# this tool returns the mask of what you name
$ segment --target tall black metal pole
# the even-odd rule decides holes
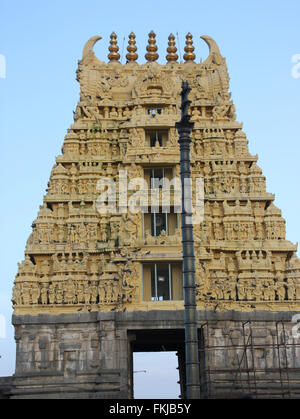
[[[187,82],[182,82],[181,101],[181,121],[175,124],[179,134],[180,154],[181,182],[182,186],[182,236],[183,258],[183,278],[184,300],[185,349],[186,363],[186,395],[187,399],[200,399],[200,374],[199,363],[198,340],[197,317],[195,271],[194,242],[193,235],[192,212],[192,191],[191,184],[190,153],[191,133],[195,124],[190,122],[190,115],[188,115],[188,111],[191,101],[187,100],[190,89]]]

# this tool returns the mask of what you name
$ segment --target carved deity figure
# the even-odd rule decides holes
[[[25,283],[24,283],[22,287],[22,301],[23,305],[30,305],[31,301],[30,288],[29,284]]]
[[[100,282],[98,287],[99,299],[99,303],[101,304],[105,304],[106,300],[106,288],[105,283],[101,282]]]
[[[34,284],[31,288],[31,298],[32,304],[37,305],[39,302],[40,293],[40,289],[38,285],[39,284]]]
[[[97,284],[92,284],[90,288],[91,296],[91,300],[90,300],[92,304],[96,304],[97,303],[98,295],[98,289],[96,285]]]
[[[64,300],[66,304],[74,304],[75,302],[75,287],[72,281],[73,280],[68,280],[64,288]]]
[[[238,297],[239,301],[243,301],[246,300],[246,288],[243,280],[240,279],[238,282],[237,287],[238,293]]]
[[[227,102],[229,101],[225,101],[220,92],[218,95],[216,99],[216,104],[213,109],[212,114],[213,121],[217,121],[215,120],[220,119],[227,117],[231,105]]]
[[[44,284],[43,283],[41,290],[41,304],[43,305],[47,305],[48,303],[48,287]]]
[[[91,285],[87,284],[84,289],[84,303],[86,304],[90,304],[91,300],[91,291],[90,286]]]
[[[122,243],[125,245],[130,245],[136,240],[137,236],[137,228],[139,221],[141,217],[141,214],[137,214],[134,216],[129,215],[131,214],[122,214],[121,225],[121,235]]]
[[[22,297],[21,284],[15,284],[15,286],[13,288],[13,293],[12,300],[13,305],[22,305]]]
[[[288,278],[287,283],[287,294],[288,300],[295,300],[296,296],[296,291],[295,280],[292,278]]]
[[[48,291],[49,303],[50,304],[52,305],[56,303],[56,288],[54,284],[50,284],[49,287]]]

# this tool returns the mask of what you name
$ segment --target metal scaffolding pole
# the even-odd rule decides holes
[[[190,121],[190,115],[188,115],[188,110],[191,102],[187,99],[190,89],[188,83],[183,81],[181,95],[181,120],[175,126],[179,133],[180,155],[181,180],[182,188],[182,236],[183,258],[183,278],[184,300],[185,349],[186,363],[186,395],[187,399],[200,399],[200,379],[197,318],[195,272],[194,242],[193,235],[192,212],[192,191],[190,161],[190,154],[191,132],[194,126]]]

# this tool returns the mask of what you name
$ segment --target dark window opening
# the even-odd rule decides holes
[[[143,266],[143,297],[144,301],[160,301],[181,300],[183,299],[182,276],[182,268],[181,263],[145,263]]]
[[[153,130],[146,131],[146,138],[149,145],[151,147],[159,146],[162,147],[166,145],[168,138],[168,131],[166,130]]]
[[[143,213],[143,235],[151,233],[152,236],[157,237],[163,233],[168,236],[174,236],[179,227],[179,214],[174,212],[174,207],[171,207],[167,212],[163,212],[161,207],[158,212],[151,212],[151,208],[149,208],[149,213]]]
[[[152,115],[150,116],[155,117],[157,115],[161,115],[162,113],[162,108],[147,108],[146,111],[147,115]]]

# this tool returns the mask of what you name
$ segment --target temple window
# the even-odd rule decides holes
[[[153,147],[158,146],[162,147],[166,146],[166,145],[168,138],[168,130],[157,130],[154,129],[150,130],[146,130],[146,141],[150,147]]]
[[[173,168],[171,167],[153,167],[151,168],[145,168],[144,171],[144,179],[145,179],[147,183],[149,188],[153,189],[158,188],[163,188],[165,185],[165,179],[167,179],[171,181],[173,177]]]
[[[155,117],[157,115],[161,115],[163,112],[162,108],[151,107],[146,109],[146,114],[148,115],[152,115],[150,116]]]
[[[159,211],[155,212],[154,211],[147,213],[143,213],[143,231],[144,237],[148,231],[148,233],[155,237],[159,236],[163,233],[168,236],[171,235],[175,235],[176,231],[179,227],[179,214],[174,212],[174,207],[170,207],[168,212],[163,212],[162,208],[159,208]]]
[[[144,301],[158,301],[181,300],[183,299],[182,284],[182,267],[181,263],[171,262],[173,263],[144,263],[142,271],[143,293],[143,297]]]

